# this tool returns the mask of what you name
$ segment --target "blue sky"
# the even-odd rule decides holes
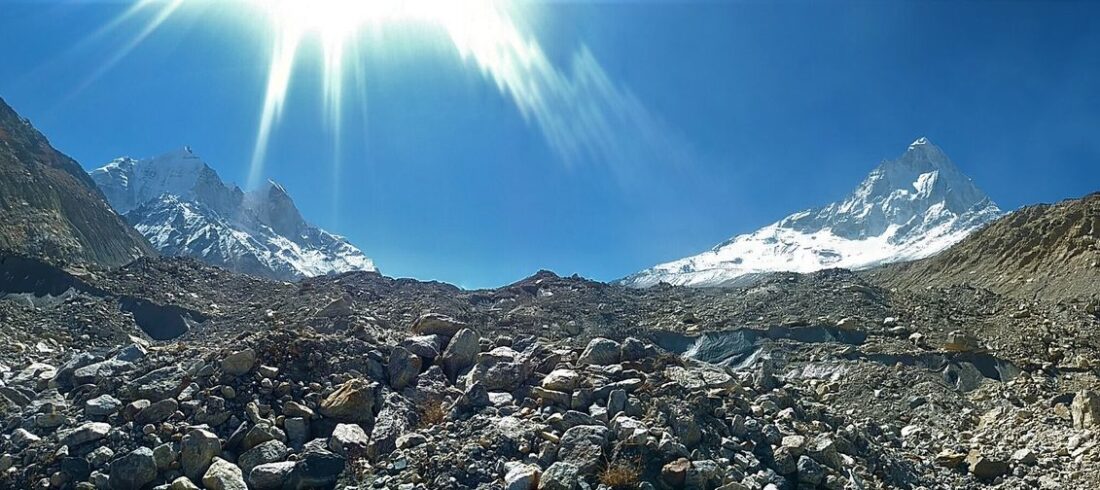
[[[338,131],[326,116],[320,43],[308,36],[300,47],[280,119],[273,126],[261,174],[285,185],[308,220],[351,239],[389,275],[443,280],[467,287],[498,286],[544,269],[608,280],[704,249],[804,208],[825,204],[848,193],[878,161],[897,156],[919,135],[931,138],[1004,209],[1082,195],[1100,188],[1100,4],[1089,2],[559,2],[522,5],[511,18],[518,32],[542,51],[542,71],[510,80],[542,89],[540,105],[507,90],[472,57],[463,58],[441,29],[426,24],[383,28],[384,34],[362,36],[354,61],[362,66],[362,91],[346,73]],[[128,9],[128,3],[0,0],[0,95],[65,151],[90,169],[123,154],[144,158],[188,144],[228,181],[244,185],[249,179],[275,35],[265,18],[244,5],[187,2],[124,56],[116,55],[157,15],[157,4],[141,10],[110,30],[94,34]]]

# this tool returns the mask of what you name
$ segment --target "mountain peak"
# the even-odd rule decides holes
[[[736,236],[703,254],[659,265],[624,279],[627,285],[646,286],[662,281],[685,285],[727,285],[744,275],[783,271],[806,272],[835,267],[861,269],[885,263],[912,260],[935,254],[1000,216],[1001,211],[950,159],[944,152],[924,136],[914,141],[899,158],[882,161],[845,199],[820,208],[798,212],[753,233]]]

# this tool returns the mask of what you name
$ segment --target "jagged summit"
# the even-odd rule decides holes
[[[709,286],[737,283],[738,279],[754,274],[781,271],[806,272],[833,267],[860,269],[886,263],[918,259],[935,254],[1000,216],[1002,211],[950,159],[945,152],[924,136],[914,141],[900,157],[882,162],[844,199],[826,206],[796,213],[752,233],[736,236],[702,254],[659,265],[623,279],[624,284],[643,287],[662,282],[684,285]]]
[[[170,255],[191,256],[213,264],[256,275],[286,280],[357,270],[375,270],[372,261],[344,239],[313,226],[303,218],[285,188],[272,180],[250,192],[225,184],[213,169],[186,146],[156,157],[140,160],[128,157],[119,158],[91,172],[91,176],[117,211],[122,214],[163,253]]]

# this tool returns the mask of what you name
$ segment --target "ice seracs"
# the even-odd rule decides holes
[[[900,158],[881,162],[846,199],[819,208],[798,212],[749,234],[738,235],[702,254],[658,265],[622,279],[621,283],[637,287],[645,287],[665,282],[678,285],[703,286],[735,285],[761,273],[782,271],[807,272],[828,268],[862,269],[885,263],[913,260],[930,256],[947,248],[1001,215],[1001,210],[958,169],[941,149],[922,136],[913,142]]]
[[[126,157],[117,159],[90,173],[116,212],[123,216],[163,254],[195,257],[208,263],[251,274],[285,280],[358,270],[375,270],[373,262],[345,239],[313,226],[304,219],[283,187],[271,181],[248,193],[226,183],[188,147],[155,157],[141,160]]]

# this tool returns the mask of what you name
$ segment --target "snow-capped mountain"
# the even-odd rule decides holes
[[[305,221],[284,189],[270,181],[257,190],[246,192],[235,186],[226,185],[212,169],[187,147],[170,153],[149,159],[119,158],[91,172],[91,176],[116,211],[123,216],[164,255],[190,256],[212,264],[255,275],[285,280],[357,270],[375,271],[374,263],[345,239],[322,230]]]
[[[665,282],[677,285],[700,286],[736,285],[760,273],[783,271],[808,272],[828,268],[862,269],[886,263],[913,260],[930,256],[947,248],[1001,215],[1001,209],[958,169],[941,149],[923,137],[912,143],[900,158],[881,162],[846,199],[819,208],[798,212],[749,234],[738,235],[702,254],[658,265],[620,280],[624,285],[645,287]]]

